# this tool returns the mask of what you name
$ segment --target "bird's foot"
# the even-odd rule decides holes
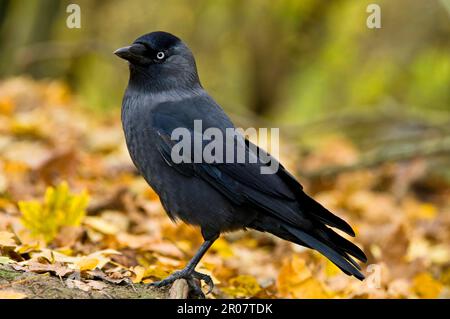
[[[202,280],[207,284],[208,288],[207,295],[214,289],[214,284],[210,276],[198,272],[194,270],[182,269],[184,270],[177,271],[173,273],[169,276],[163,280],[151,283],[151,285],[157,287],[161,287],[166,286],[171,284],[178,279],[185,279],[188,283],[189,287],[193,290],[194,294],[204,299],[205,295],[201,289],[201,282]]]

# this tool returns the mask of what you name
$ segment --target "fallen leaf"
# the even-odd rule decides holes
[[[2,256],[0,256],[0,265],[3,265],[8,264],[14,262],[13,260],[8,257]]]
[[[290,260],[286,260],[280,270],[277,281],[277,286],[280,293],[283,297],[304,298],[328,298],[332,297],[323,283],[313,277],[312,273],[306,264],[305,260],[295,255]]]
[[[443,288],[443,286],[440,282],[435,279],[428,273],[420,273],[414,277],[413,282],[413,289],[417,295],[421,298],[430,299],[438,298]]]
[[[166,270],[161,267],[155,266],[156,265],[152,265],[147,268],[146,269],[143,278],[150,278],[160,280],[166,278],[169,274],[170,276],[170,272]],[[144,280],[144,283],[151,282],[154,280]]]
[[[90,291],[92,288],[90,285],[79,280],[71,279],[67,279],[66,282],[67,287],[71,289],[72,289],[76,288],[86,292]]]
[[[226,259],[232,257],[234,254],[232,249],[226,240],[222,238],[219,238],[219,239],[215,241],[211,248],[211,250],[219,254],[221,257]]]
[[[32,261],[22,262],[18,264],[13,264],[11,265],[14,269],[23,271],[27,271],[39,273],[44,273],[49,272],[61,277],[63,277],[74,272],[75,271],[59,263],[51,264],[44,264],[31,260]]]
[[[228,282],[228,287],[221,288],[225,293],[233,297],[239,298],[252,297],[257,295],[262,289],[255,278],[253,276],[245,275],[240,275],[233,278]]]
[[[134,274],[134,278],[132,279],[133,283],[140,283],[142,280],[145,274],[145,268],[141,266],[135,266],[137,267],[133,267],[130,269]]]
[[[78,268],[80,271],[91,270],[95,269],[98,265],[99,264],[99,260],[97,258],[89,257],[83,257],[79,259],[75,264]]]
[[[435,264],[446,264],[450,259],[450,248],[445,245],[433,245],[425,239],[419,237],[412,240],[409,246],[406,257],[409,262],[413,261],[414,259],[421,258]]]
[[[97,278],[110,283],[117,284],[128,283],[128,284],[132,283],[130,279],[131,278],[126,277],[122,275],[120,276],[115,276],[113,272],[110,276],[106,274],[101,270],[97,268],[97,269],[91,271],[87,271],[87,275],[88,274],[94,278]]]
[[[100,217],[90,216],[89,216],[84,219],[83,223],[88,226],[95,230],[104,234],[110,235],[114,235],[118,233],[119,229],[113,224],[107,221]]]
[[[22,299],[27,298],[27,295],[23,293],[17,291],[11,290],[0,290],[0,299]]]
[[[14,234],[10,232],[2,231],[0,231],[0,246],[7,247],[15,247],[16,245],[14,238]]]
[[[86,282],[92,289],[97,290],[102,290],[108,287],[109,286],[105,283],[97,280],[86,280]]]

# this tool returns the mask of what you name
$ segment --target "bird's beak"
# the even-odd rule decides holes
[[[127,46],[118,49],[114,51],[114,54],[123,59],[127,60],[131,55],[131,54],[130,50],[131,46]]]
[[[137,43],[136,43],[129,46],[123,47],[116,50],[115,52],[113,53],[119,57],[132,63],[142,63],[146,61],[145,54],[146,49],[144,45]]]

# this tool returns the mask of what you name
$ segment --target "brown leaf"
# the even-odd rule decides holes
[[[13,233],[4,231],[0,231],[0,248],[1,246],[6,247],[15,247],[16,245],[14,238],[15,236]]]

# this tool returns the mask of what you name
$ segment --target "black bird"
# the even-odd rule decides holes
[[[172,220],[181,219],[184,223],[200,226],[204,242],[185,268],[154,284],[158,286],[165,286],[180,278],[185,278],[198,294],[202,294],[194,279],[206,281],[211,291],[213,283],[210,277],[194,270],[197,264],[221,233],[241,229],[252,229],[273,234],[281,238],[318,251],[329,259],[345,273],[361,280],[365,279],[353,257],[366,263],[367,258],[361,249],[335,232],[330,227],[338,229],[354,237],[354,231],[345,221],[333,214],[305,193],[301,184],[281,165],[275,174],[261,174],[260,168],[268,164],[259,159],[254,163],[198,163],[185,161],[178,163],[172,160],[171,151],[176,142],[170,138],[174,128],[184,127],[194,134],[194,120],[202,120],[202,129],[217,128],[223,132],[234,125],[222,109],[201,86],[194,58],[190,50],[177,36],[164,32],[154,32],[139,37],[132,45],[118,49],[113,53],[129,62],[130,78],[123,100],[121,117],[127,145],[132,160],[140,173],[159,196],[164,208]],[[254,145],[246,140],[244,147],[247,156],[258,156]],[[197,150],[193,150],[192,157]]]

